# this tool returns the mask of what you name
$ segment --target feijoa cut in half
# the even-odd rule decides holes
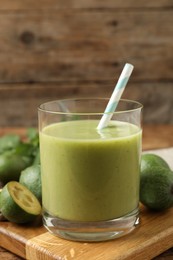
[[[41,214],[41,206],[38,200],[32,192],[27,188],[23,185],[18,182],[14,181],[11,181],[6,184],[2,189],[0,199],[1,211],[4,217],[8,220],[15,223],[25,223],[33,221],[37,216]]]

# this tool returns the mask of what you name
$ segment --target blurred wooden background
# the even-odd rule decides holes
[[[128,62],[133,64],[135,68],[123,97],[138,100],[144,104],[144,114],[143,119],[144,123],[173,123],[173,0],[130,0],[126,1],[118,0],[15,0],[0,1],[0,102],[1,106],[0,121],[0,126],[37,126],[37,108],[40,103],[54,99],[74,97],[109,97],[125,63]]]

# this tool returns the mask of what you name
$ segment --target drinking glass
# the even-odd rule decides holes
[[[136,101],[128,100],[120,100],[117,108],[107,126],[99,130],[97,128],[109,99],[103,98],[87,99],[72,99],[51,101],[40,105],[38,109],[39,121],[40,150],[42,186],[43,222],[45,227],[52,233],[66,239],[78,241],[100,241],[114,239],[130,232],[139,224],[139,177],[140,165],[142,132],[141,125],[141,115],[142,105]]]

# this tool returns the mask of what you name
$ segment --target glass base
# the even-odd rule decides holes
[[[128,214],[122,217],[111,220],[106,221],[88,222],[81,222],[65,220],[52,216],[45,212],[43,214],[43,223],[46,228],[53,234],[65,239],[69,240],[87,242],[94,242],[110,240],[123,236],[131,232],[139,223],[139,212],[138,208]]]

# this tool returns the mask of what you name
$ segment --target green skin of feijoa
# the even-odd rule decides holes
[[[155,166],[158,166],[170,169],[170,168],[167,162],[161,157],[155,154],[150,153],[146,153],[141,156],[141,174],[145,173],[145,171],[149,171],[147,170]]]
[[[36,196],[40,203],[41,203],[42,199],[42,193],[41,176],[41,170],[40,165],[33,165],[28,167],[22,171],[19,180],[19,182],[25,186]]]
[[[157,166],[153,166],[144,171],[143,172],[140,177],[140,200],[142,204],[153,210],[158,210],[156,211],[164,210],[173,206],[173,172],[168,168]]]

